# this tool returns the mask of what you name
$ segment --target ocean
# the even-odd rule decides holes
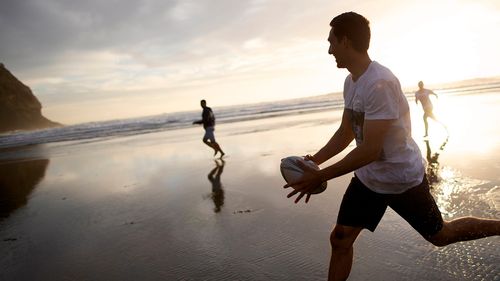
[[[192,121],[200,119],[201,110],[177,112],[137,118],[85,123],[55,128],[44,129],[32,131],[18,131],[0,135],[0,149],[56,142],[76,141],[100,138],[105,138],[136,135],[186,128],[192,126]],[[216,116],[217,124],[229,123],[298,114],[329,110],[341,109],[343,105],[342,93],[335,93],[311,97],[280,101],[222,107],[212,107]],[[500,81],[493,80],[486,83],[479,83],[442,88],[433,90],[439,95],[457,95],[493,92],[500,90]],[[405,92],[409,101],[413,101],[413,92]]]

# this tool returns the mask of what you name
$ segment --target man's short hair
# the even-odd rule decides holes
[[[337,40],[341,41],[345,37],[351,41],[354,49],[359,52],[366,52],[369,47],[371,33],[370,29],[369,22],[366,18],[354,12],[347,12],[337,16],[330,22],[330,26],[334,29],[334,34]]]

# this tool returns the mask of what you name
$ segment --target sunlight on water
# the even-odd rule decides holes
[[[488,200],[495,210],[500,211],[500,186],[497,185],[495,186],[485,194],[486,200]]]
[[[492,138],[482,137],[491,135],[492,125],[500,121],[500,116],[494,104],[499,104],[499,94],[488,94],[486,95],[474,95],[458,98],[451,96],[441,96],[435,103],[435,115],[449,128],[447,132],[437,123],[432,120],[429,121],[430,132],[434,136],[438,137],[448,133],[452,136],[455,143],[455,147],[466,153],[479,153],[483,154],[491,151],[500,144],[496,138]]]
[[[443,167],[439,175],[439,182],[433,185],[433,194],[438,205],[442,213],[444,218],[452,218],[467,210],[472,210],[478,207],[478,203],[485,203],[490,206],[484,195],[480,196],[482,192],[478,194],[478,187],[487,183],[487,181],[463,177],[459,172],[454,170],[449,167]],[[490,208],[495,210],[495,206],[491,204]]]
[[[457,171],[449,167],[443,167],[439,174],[439,180],[432,185],[432,193],[440,210],[441,210],[444,219],[449,219],[472,215],[490,217],[497,217],[500,211],[500,187],[497,185],[493,185],[490,181],[475,179],[463,176]]]

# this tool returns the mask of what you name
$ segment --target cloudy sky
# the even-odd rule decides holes
[[[196,109],[204,97],[212,107],[309,96],[341,91],[346,70],[336,69],[334,59],[327,54],[329,23],[333,15],[352,10],[364,15],[371,21],[372,39],[369,53],[372,58],[392,69],[406,88],[415,87],[418,80],[433,84],[474,78],[500,75],[500,37],[497,30],[500,25],[500,2],[496,0],[411,1],[389,0],[385,1],[369,0],[336,1],[328,0],[110,0],[65,1],[60,0],[1,0],[0,19],[0,60],[10,71],[31,88],[44,106],[43,112],[47,117],[66,124],[141,116]]]

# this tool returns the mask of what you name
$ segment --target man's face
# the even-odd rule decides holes
[[[206,106],[206,102],[202,102],[204,101],[200,102],[200,106],[203,108],[207,107]]]
[[[337,66],[339,68],[344,68],[346,67],[345,48],[344,44],[338,40],[334,34],[334,28],[332,27],[329,34],[328,40],[330,44],[329,50],[328,52],[329,54],[334,56],[336,60]]]

